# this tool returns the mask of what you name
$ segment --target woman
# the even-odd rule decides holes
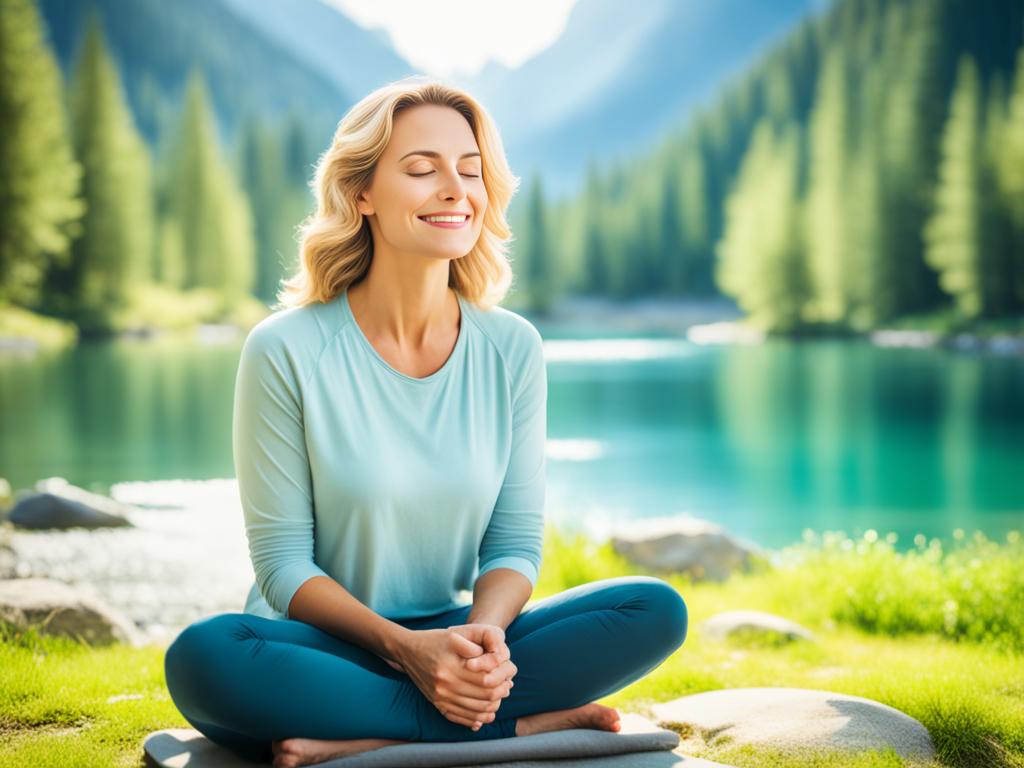
[[[470,96],[443,83],[415,77],[381,87],[346,114],[316,172],[317,211],[303,226],[300,272],[284,284],[283,308],[254,327],[243,346],[235,388],[233,451],[255,579],[243,612],[207,617],[184,629],[165,654],[166,681],[176,706],[197,730],[241,756],[293,767],[400,742],[492,739],[576,727],[618,730],[618,712],[593,702],[646,675],[682,644],[687,632],[687,608],[678,593],[663,580],[642,576],[608,579],[575,587],[526,607],[540,567],[543,526],[547,382],[540,334],[524,317],[496,305],[513,280],[504,249],[511,235],[504,214],[517,185],[491,118]]]

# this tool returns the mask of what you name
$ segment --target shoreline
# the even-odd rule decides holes
[[[882,348],[944,348],[964,352],[985,352],[1001,355],[1024,355],[1024,316],[1007,320],[984,320],[971,325],[942,313],[903,318],[885,327],[867,331],[857,331],[839,327],[806,328],[790,333],[767,333],[751,325],[734,302],[724,297],[677,299],[650,297],[622,300],[585,296],[571,296],[558,300],[547,314],[535,312],[524,306],[509,303],[509,310],[522,314],[539,326],[564,332],[604,331],[636,334],[657,333],[686,339],[698,344],[758,344],[771,339],[795,341],[816,340],[863,340]],[[71,348],[83,342],[131,340],[144,342],[172,337],[208,344],[236,343],[247,334],[249,327],[241,324],[200,322],[184,327],[145,326],[107,334],[36,334],[29,322],[18,329],[24,332],[13,335],[0,330],[0,356],[20,356]],[[39,316],[39,321],[49,329],[54,320]],[[18,309],[22,316],[31,313]]]

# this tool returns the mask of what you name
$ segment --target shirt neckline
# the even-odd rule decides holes
[[[449,356],[439,369],[425,377],[413,377],[399,371],[390,365],[380,354],[365,335],[355,318],[351,310],[348,299],[348,286],[340,293],[340,302],[345,319],[350,323],[359,342],[382,367],[396,377],[402,380],[418,384],[427,384],[445,376],[454,365],[456,360],[465,344],[465,338],[468,332],[468,322],[466,302],[456,289],[455,293],[460,309],[459,332],[454,346]]]

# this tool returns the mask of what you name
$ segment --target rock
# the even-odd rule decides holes
[[[614,550],[642,567],[663,571],[688,573],[696,580],[725,580],[735,569],[749,566],[751,556],[758,553],[756,547],[733,538],[716,524],[690,516],[685,515],[638,520],[614,531],[611,541]]]
[[[106,514],[127,519],[133,513],[138,511],[138,507],[117,500],[109,496],[93,492],[71,484],[66,479],[59,477],[51,477],[38,481],[35,485],[35,490],[42,493],[48,493],[83,504]]]
[[[5,542],[0,542],[0,580],[12,579],[17,577],[17,556],[14,548]]]
[[[1015,336],[1008,334],[995,334],[989,340],[989,350],[997,354],[1024,355],[1024,336]]]
[[[969,333],[959,333],[949,337],[944,345],[957,350],[968,352],[979,352],[984,350],[984,342],[976,335]]]
[[[716,614],[702,623],[701,628],[708,636],[721,640],[729,637],[750,636],[764,640],[774,640],[788,642],[796,640],[814,640],[813,634],[805,628],[787,619],[765,612],[753,610],[735,610]]]
[[[91,594],[60,581],[38,578],[0,580],[0,621],[23,629],[35,624],[42,634],[76,637],[90,645],[108,645],[114,643],[142,644],[143,639],[132,621]]]
[[[760,330],[739,322],[721,321],[712,323],[691,326],[687,331],[688,340],[698,345],[721,344],[759,344],[765,340],[765,333]]]
[[[769,747],[786,751],[792,750],[829,748],[839,750],[879,750],[891,747],[904,758],[932,758],[936,754],[930,735],[921,723],[896,709],[869,699],[832,692],[797,688],[741,688],[700,693],[653,706],[652,710],[659,725],[679,730],[692,747],[714,746],[728,742],[730,746]]]
[[[55,529],[86,528],[93,529],[107,527],[133,526],[128,519],[96,508],[90,504],[74,499],[48,492],[38,493],[28,492],[20,494],[17,501],[8,516],[8,520],[17,527],[28,529]]]
[[[922,330],[880,329],[869,334],[869,338],[874,345],[885,347],[898,347],[923,348],[935,346],[939,336],[934,332]]]

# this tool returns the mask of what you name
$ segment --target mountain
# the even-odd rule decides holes
[[[824,0],[777,0],[767,3],[750,0],[647,0],[627,5],[620,0],[581,0],[572,11],[563,35],[550,47],[513,71],[491,63],[474,78],[451,79],[477,95],[497,120],[513,166],[521,176],[535,168],[544,174],[547,191],[557,196],[572,191],[582,179],[588,155],[604,163],[612,156],[644,147],[680,121],[698,104],[709,101],[726,79],[738,74],[807,15],[828,5]]]
[[[318,0],[221,0],[227,6],[258,29],[268,38],[291,51],[293,55],[325,75],[342,91],[353,95],[356,100],[383,84],[416,73],[415,68],[396,53],[386,32],[379,30],[368,30],[351,20],[336,8]]]
[[[555,199],[577,190],[590,157],[603,164],[649,145],[677,124],[810,12],[827,4],[827,0],[651,0],[627,5],[621,0],[578,0],[563,34],[554,44],[514,70],[492,63],[474,77],[450,76],[448,80],[467,89],[485,105],[497,121],[514,170],[524,178],[536,170],[544,173],[547,194]],[[270,119],[288,111],[300,113],[316,145],[325,146],[337,122],[353,103],[383,83],[416,73],[416,69],[394,51],[385,33],[365,29],[322,0],[179,0],[172,5],[155,0],[38,0],[66,74],[89,7],[97,7],[141,130],[152,143],[172,122],[189,67],[198,67],[207,78],[225,139],[233,140],[239,120],[249,111]]]
[[[66,0],[36,0],[65,78],[70,76],[89,11],[94,7],[100,16],[106,42],[118,66],[136,122],[151,145],[157,145],[162,132],[176,127],[176,116],[189,71],[194,66],[203,74],[217,114],[222,140],[232,143],[241,120],[250,112],[271,120],[290,112],[301,114],[309,133],[326,142],[339,116],[351,105],[351,95],[316,68],[301,60],[292,50],[269,39],[256,28],[217,1],[177,0],[172,4],[158,0],[92,0],[83,3]]]

